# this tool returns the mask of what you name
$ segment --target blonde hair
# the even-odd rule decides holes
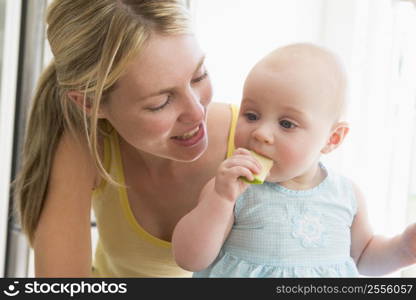
[[[116,184],[103,166],[97,148],[97,135],[104,131],[105,121],[97,119],[100,103],[106,100],[106,96],[122,74],[130,60],[138,54],[153,33],[164,34],[181,34],[190,33],[190,20],[186,9],[180,0],[56,0],[48,7],[47,18],[47,35],[54,58],[40,77],[29,115],[23,151],[22,166],[14,184],[14,193],[16,208],[23,231],[32,243],[46,195],[53,156],[60,138],[65,130],[77,137],[84,135],[98,171],[104,180]],[[69,99],[67,93],[74,90],[83,92],[84,102],[91,101],[91,112],[89,117],[86,112]]]

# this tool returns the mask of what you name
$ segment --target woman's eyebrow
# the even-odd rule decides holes
[[[160,90],[145,96],[142,97],[138,100],[144,100],[142,99],[150,98],[154,96],[161,95],[169,92],[175,89],[175,87],[171,87],[167,88],[164,88]],[[205,55],[203,55],[199,61],[193,73],[194,74],[200,69],[203,64],[205,59]]]

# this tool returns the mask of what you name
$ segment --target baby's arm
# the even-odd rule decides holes
[[[359,189],[355,186],[358,208],[351,230],[352,241],[351,254],[357,265],[360,275],[377,276],[387,274],[395,271],[403,267],[416,263],[416,224],[411,225],[401,234],[390,238],[374,235],[368,221],[367,209],[365,203],[363,195]]]
[[[257,161],[251,156],[248,150],[244,149],[237,149],[232,157],[226,160],[220,165],[217,175],[206,184],[201,193],[197,206],[181,219],[176,226],[172,237],[173,253],[176,261],[179,266],[190,271],[199,271],[209,266],[217,256],[223,243],[228,235],[234,221],[233,212],[235,201],[240,194],[247,188],[248,184],[239,179],[241,175],[252,181],[254,178],[252,173],[258,173],[261,167]]]

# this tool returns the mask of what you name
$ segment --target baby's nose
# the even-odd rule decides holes
[[[270,144],[270,145],[274,143],[273,133],[272,133],[270,129],[267,128],[267,126],[262,126],[258,128],[253,132],[253,134],[254,138],[258,141],[262,143]]]

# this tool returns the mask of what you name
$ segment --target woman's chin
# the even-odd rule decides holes
[[[184,149],[173,158],[171,159],[183,162],[192,162],[197,160],[204,154],[208,147],[208,144],[206,140],[196,147],[189,149]]]

